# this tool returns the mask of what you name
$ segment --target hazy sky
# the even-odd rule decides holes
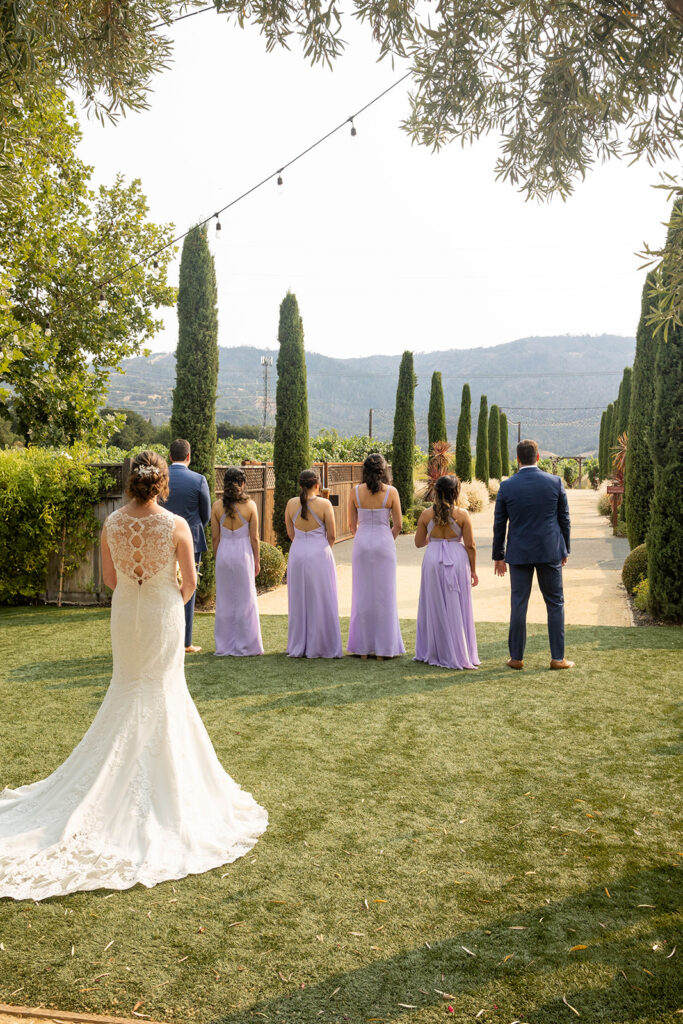
[[[220,345],[275,346],[279,303],[289,288],[298,295],[308,350],[340,356],[495,345],[524,336],[581,333],[635,334],[644,275],[634,254],[646,241],[660,243],[667,214],[666,195],[653,189],[660,168],[614,162],[593,171],[568,202],[528,203],[510,186],[494,180],[496,140],[492,137],[464,150],[455,144],[437,154],[411,144],[399,124],[408,111],[408,80],[358,119],[355,139],[347,127],[285,173],[282,188],[270,182],[222,216],[221,240],[210,227],[218,284]],[[211,11],[175,24],[174,66],[155,78],[150,110],[106,128],[84,118],[81,156],[95,167],[95,181],[110,181],[116,172],[141,179],[155,220],[174,222],[178,234],[224,205],[290,159],[401,76],[407,68],[378,62],[366,28],[349,22],[343,34],[351,46],[332,71],[310,67],[298,53],[267,52],[256,29],[242,31]],[[177,336],[176,310],[167,310],[165,329],[150,346],[157,351],[174,350]],[[177,283],[179,254],[170,277]]]

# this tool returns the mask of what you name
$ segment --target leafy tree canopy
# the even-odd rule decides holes
[[[71,105],[55,91],[26,116],[25,127],[32,141],[20,169],[21,204],[5,211],[0,234],[0,407],[4,402],[21,434],[29,441],[62,445],[78,440],[94,441],[110,433],[113,425],[98,417],[110,372],[124,357],[138,353],[163,324],[156,316],[157,307],[174,304],[175,290],[166,284],[166,271],[174,250],[170,248],[158,256],[158,268],[143,264],[122,276],[121,271],[131,266],[141,251],[149,252],[172,240],[171,225],[159,226],[147,220],[148,207],[138,179],[127,184],[121,176],[94,192],[89,186],[92,170],[75,153],[80,134]],[[107,281],[103,307],[99,304],[100,282]]]

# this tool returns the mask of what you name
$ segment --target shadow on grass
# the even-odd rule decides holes
[[[22,606],[18,607],[6,606],[0,606],[0,628],[54,626],[78,621],[83,622],[85,617],[92,617],[100,620],[109,618],[110,611],[109,607],[66,607],[58,608],[54,606]]]
[[[667,960],[673,936],[677,906],[676,867],[660,867],[630,875],[611,885],[609,900],[602,885],[557,902],[547,901],[532,911],[519,913],[417,948],[388,959],[379,959],[352,971],[331,976],[303,990],[298,987],[277,997],[213,1019],[213,1024],[248,1024],[258,1015],[272,1020],[277,1014],[289,1024],[338,1021],[397,1020],[413,1008],[445,1007],[440,992],[447,992],[463,1017],[462,998],[475,998],[481,988],[498,981],[506,1002],[514,1001],[514,1016],[531,1024],[554,1024],[574,1018],[562,999],[563,994],[585,1020],[605,1022],[652,1021],[680,1005],[680,975],[675,957]],[[586,979],[585,987],[568,990],[560,987],[569,965],[574,967],[574,976]],[[610,985],[590,984],[591,974],[604,976],[605,967],[611,975]],[[575,928],[581,928],[581,942],[588,948],[571,953],[571,947],[577,943]],[[514,951],[514,957],[505,962],[500,950]],[[656,912],[639,904],[656,904]]]

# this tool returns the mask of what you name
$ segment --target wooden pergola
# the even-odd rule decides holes
[[[576,461],[578,464],[578,487],[581,488],[582,478],[582,463],[587,456],[581,455],[563,455],[561,456],[551,456],[550,459],[553,469],[553,474],[557,476],[557,466],[558,462],[567,459]]]

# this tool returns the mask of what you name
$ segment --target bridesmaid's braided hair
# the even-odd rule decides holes
[[[369,491],[373,494],[377,493],[380,489],[382,484],[388,484],[387,462],[380,453],[372,453],[366,457],[363,466],[363,483],[367,486]]]
[[[314,469],[308,469],[301,472],[298,481],[300,488],[301,518],[308,519],[308,507],[307,492],[319,482],[319,475]]]
[[[438,478],[435,485],[436,499],[433,505],[435,524],[445,526],[449,525],[449,518],[460,491],[460,481],[457,476],[448,474]]]
[[[243,469],[236,466],[226,468],[224,476],[222,501],[226,515],[234,515],[234,507],[236,503],[241,503],[248,500],[248,495],[246,491],[246,475]]]

